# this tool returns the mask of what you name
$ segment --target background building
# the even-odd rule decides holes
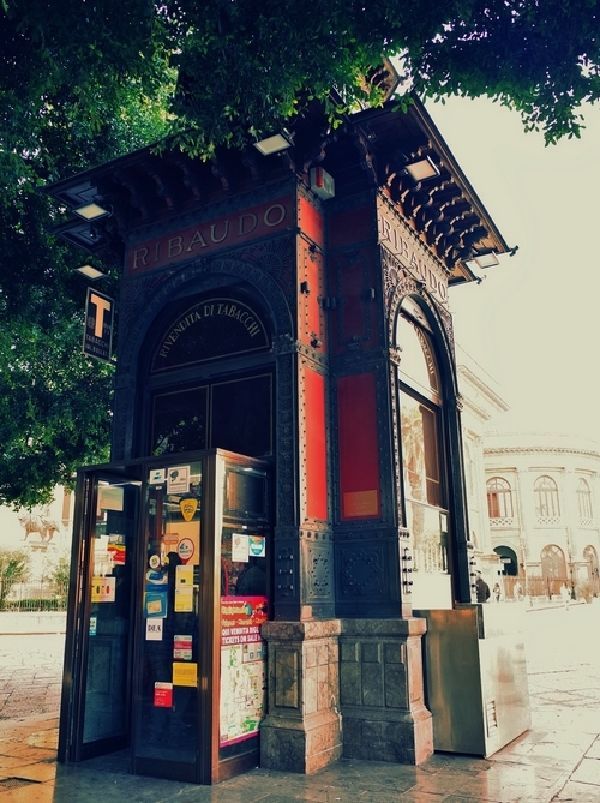
[[[599,497],[600,447],[591,442],[550,433],[524,434],[502,434],[495,431],[501,423],[501,415],[510,409],[499,391],[498,383],[462,347],[457,347],[457,364],[462,402],[463,446],[470,539],[476,568],[480,569],[491,588],[499,579],[502,597],[511,599],[521,595],[542,596],[559,595],[564,585],[574,596],[590,598],[600,593],[599,567],[600,541]]]
[[[462,404],[462,431],[469,537],[473,552],[474,570],[479,568],[491,589],[502,572],[502,565],[496,552],[494,552],[486,499],[486,480],[484,451],[487,435],[496,425],[498,416],[510,409],[501,395],[496,380],[475,360],[461,346],[457,346],[456,353],[458,378]]]
[[[598,514],[600,458],[600,447],[594,444],[552,434],[498,435],[486,437],[484,450],[487,502],[493,550],[504,560],[505,590],[509,595],[517,582],[532,596],[559,594],[562,586],[566,585],[576,597],[590,597],[599,593],[598,558],[600,551],[600,522]]]

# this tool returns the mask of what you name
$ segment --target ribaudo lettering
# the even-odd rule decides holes
[[[433,294],[438,296],[441,301],[447,301],[448,295],[447,279],[441,276],[437,276],[425,256],[417,254],[417,244],[411,241],[411,236],[408,232],[404,233],[399,222],[388,218],[384,209],[379,207],[379,241],[386,246],[412,274],[416,278],[423,280],[428,290]]]
[[[131,271],[145,270],[158,267],[177,259],[184,259],[192,257],[206,249],[213,250],[267,233],[281,225],[287,219],[287,209],[285,203],[277,202],[267,206],[245,211],[236,216],[221,219],[185,229],[169,236],[150,241],[133,249],[130,253],[128,262]]]

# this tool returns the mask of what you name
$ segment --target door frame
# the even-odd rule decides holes
[[[96,526],[95,517],[99,482],[130,482],[140,485],[133,525],[136,540],[139,529],[142,497],[142,486],[139,462],[127,466],[107,465],[79,469],[77,479],[71,553],[71,564],[67,608],[66,634],[59,727],[58,761],[65,763],[76,762],[104,753],[112,752],[125,746],[128,739],[108,737],[86,745],[83,741],[86,684],[89,652],[89,625],[91,602],[92,555],[93,535]],[[131,725],[132,651],[134,640],[134,605],[137,580],[137,543],[130,551],[131,566],[129,611],[130,631],[127,648],[126,695],[127,709],[124,713],[128,723],[127,728],[129,734]]]

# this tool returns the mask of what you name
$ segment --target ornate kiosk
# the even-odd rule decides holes
[[[158,457],[167,465],[192,465],[191,451],[222,449],[261,460],[268,471],[273,503],[263,524],[270,534],[268,621],[260,626],[268,654],[267,704],[260,728],[260,765],[309,773],[342,756],[421,763],[433,751],[431,714],[426,705],[421,650],[426,620],[412,616],[413,602],[421,609],[450,609],[471,599],[458,398],[448,288],[474,279],[473,265],[508,248],[421,104],[417,100],[405,114],[391,105],[353,115],[334,133],[329,132],[320,106],[296,121],[282,151],[264,156],[250,143],[241,151],[218,150],[210,163],[189,159],[179,153],[139,151],[54,186],[51,193],[72,208],[92,201],[111,213],[96,222],[70,221],[61,232],[72,243],[109,256],[123,266],[117,310],[119,325],[111,466],[142,465],[137,481],[146,484]],[[141,586],[134,588],[134,642],[139,646],[123,655],[121,671],[135,676],[147,647]],[[63,728],[69,728],[71,687],[66,683]],[[138,578],[152,569],[140,546]],[[125,740],[135,738],[135,716],[129,715]],[[65,679],[73,673],[73,649],[65,667]],[[217,689],[220,666],[214,661],[212,684]],[[217,780],[220,774],[205,772],[197,780]],[[161,703],[147,699],[149,717]]]

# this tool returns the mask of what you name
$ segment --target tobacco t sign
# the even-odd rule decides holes
[[[87,288],[83,345],[83,353],[110,362],[112,351],[112,342],[114,315],[114,300],[92,288]]]

